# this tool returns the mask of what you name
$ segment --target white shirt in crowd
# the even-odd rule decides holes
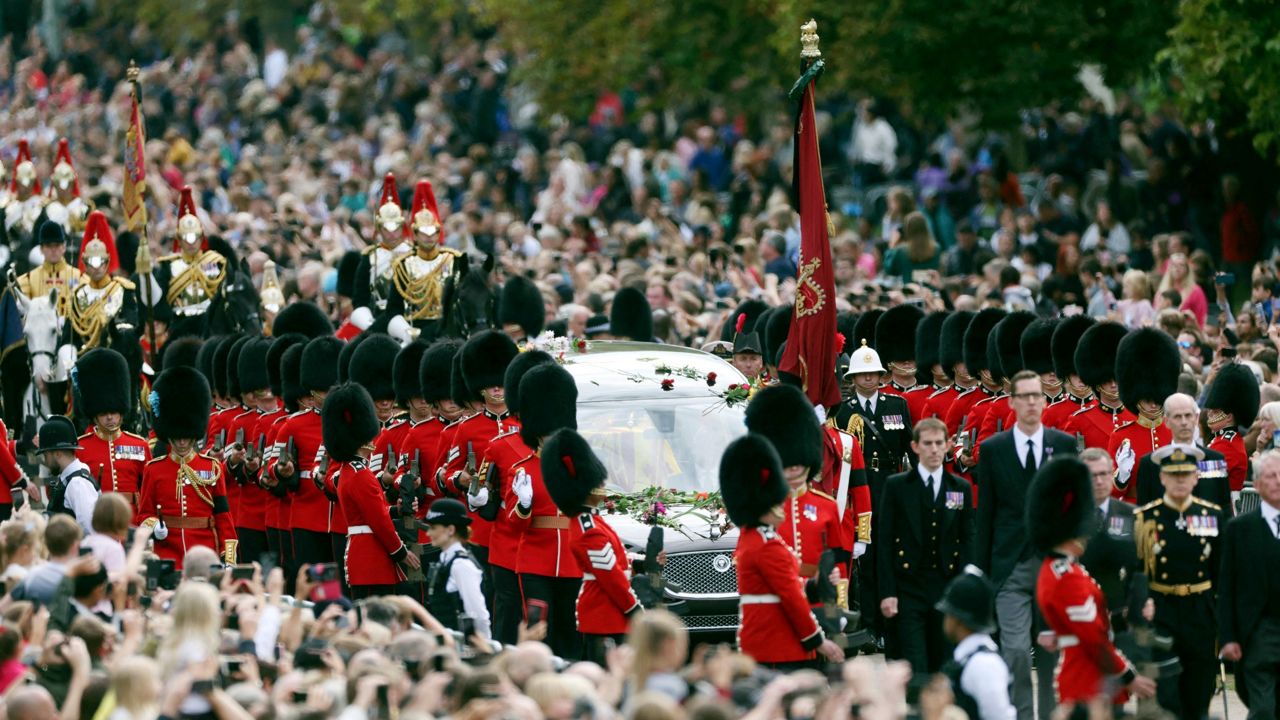
[[[892,172],[897,163],[896,152],[897,142],[896,133],[888,122],[882,118],[877,117],[868,123],[858,120],[854,125],[850,155],[854,162],[878,165],[887,173]]]
[[[72,474],[80,470],[88,471],[88,467],[77,458],[60,473],[60,477],[66,484],[65,502],[66,506],[74,515],[86,536],[92,533],[92,518],[95,505],[99,496],[99,491],[91,481],[82,476],[71,478]]]
[[[458,592],[462,601],[463,611],[474,620],[475,633],[485,640],[491,639],[491,623],[486,601],[481,588],[482,575],[478,566],[471,562],[462,561],[453,563],[450,567],[450,576],[444,589],[448,592]],[[443,566],[465,549],[461,542],[457,542],[443,550],[439,561]]]
[[[1131,248],[1131,241],[1129,233],[1123,224],[1114,224],[1105,241],[1105,248],[1116,254],[1127,254]],[[1081,251],[1088,251],[1099,247],[1102,242],[1101,229],[1097,223],[1093,223],[1086,230],[1081,238],[1080,247]]]

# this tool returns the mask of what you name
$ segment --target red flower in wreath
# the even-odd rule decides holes
[[[714,386],[716,382],[717,376],[716,372],[709,372],[706,377],[706,382],[708,386]]]
[[[587,348],[587,343],[585,339],[578,339],[576,342],[576,349],[580,352],[586,352]]]
[[[661,384],[662,390],[667,391],[673,390],[675,381],[671,377],[666,379],[662,380]]]

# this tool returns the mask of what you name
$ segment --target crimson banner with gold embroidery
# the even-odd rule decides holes
[[[778,370],[800,377],[806,396],[816,405],[833,408],[842,400],[836,375],[836,361],[838,353],[834,279],[824,187],[815,118],[814,101],[815,80],[811,79],[804,88],[795,132],[794,155],[794,195],[800,217],[801,240],[794,314],[784,354]]]
[[[146,226],[147,219],[144,195],[145,191],[145,163],[144,154],[145,134],[138,99],[136,92],[131,96],[131,114],[126,136],[124,155],[124,185],[123,200],[126,229],[137,232]]]

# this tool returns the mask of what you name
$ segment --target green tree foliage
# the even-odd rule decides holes
[[[1216,118],[1227,132],[1244,131],[1253,133],[1254,146],[1263,154],[1280,149],[1280,45],[1280,15],[1275,4],[1267,0],[1181,0],[1177,23],[1169,34],[1170,44],[1160,55],[1168,64],[1174,97],[1193,119]]]

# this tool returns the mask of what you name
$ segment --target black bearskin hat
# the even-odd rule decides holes
[[[307,343],[303,341],[292,344],[282,353],[280,361],[281,389],[280,396],[287,410],[292,412],[297,410],[300,399],[307,394],[301,383],[301,370],[303,354]]]
[[[769,306],[763,300],[751,299],[743,302],[729,314],[721,329],[720,341],[733,343],[736,333],[736,324],[739,316],[745,316],[741,333],[760,332],[756,322],[765,312],[769,310]]]
[[[96,348],[90,350],[78,359],[72,372],[73,385],[78,401],[77,410],[82,417],[91,420],[105,413],[119,413],[127,416],[132,408],[130,372],[125,357],[115,350],[107,348]]]
[[[1020,339],[1020,344],[1023,367],[1041,375],[1055,371],[1050,347],[1053,334],[1059,321],[1048,319],[1037,319],[1025,328]]]
[[[1065,318],[1060,321],[1054,331],[1050,343],[1055,375],[1064,382],[1073,374],[1078,375],[1075,362],[1075,354],[1084,333],[1097,322],[1092,318],[1083,314]]]
[[[411,399],[424,397],[420,376],[420,369],[422,358],[429,346],[427,342],[420,340],[416,340],[398,351],[393,364],[393,385],[397,404],[407,408]]]
[[[307,338],[297,333],[274,336],[266,356],[267,371],[271,390],[278,397],[283,398],[284,394],[282,361],[285,352],[292,346],[305,343]]]
[[[483,389],[503,385],[506,368],[519,352],[515,344],[505,333],[494,330],[485,330],[473,336],[465,342],[459,354],[462,362],[462,371],[467,390],[478,397]]]
[[[519,417],[521,408],[520,383],[526,373],[538,365],[555,362],[551,355],[540,350],[530,350],[520,353],[511,361],[506,370],[503,383],[505,400],[508,412]]]
[[[998,342],[998,336],[994,329],[988,335],[986,340],[987,352],[987,366],[992,379],[997,382],[1001,382],[1007,379],[1002,373],[1001,368],[1000,348]]]
[[[314,303],[307,301],[295,301],[287,305],[275,318],[272,324],[272,336],[278,336],[291,333],[299,333],[310,339],[321,336],[331,335],[335,332],[332,324],[323,311]]]
[[[810,468],[812,472],[821,472],[823,453],[822,429],[811,404],[800,388],[790,385],[777,385],[765,388],[755,394],[747,405],[745,419],[748,431],[768,437],[776,450],[784,467],[802,465]]]
[[[940,341],[943,325],[951,313],[947,311],[936,311],[926,315],[916,327],[915,348],[915,357],[917,365],[917,382],[927,386],[933,383],[933,366],[941,364],[941,346]],[[944,369],[945,373],[949,378],[952,372],[948,369]]]
[[[249,335],[237,337],[231,345],[226,357],[226,378],[225,382],[226,392],[226,397],[239,400],[244,391],[239,378],[239,358],[245,346],[253,339]]]
[[[467,387],[462,366],[462,353],[460,347],[458,352],[452,358],[450,374],[450,395],[454,403],[464,408],[471,403],[478,402],[483,399],[479,392],[473,392]]]
[[[880,317],[886,312],[882,309],[874,308],[862,313],[855,324],[854,331],[853,345],[855,349],[861,347],[864,341],[867,346],[875,351],[877,339],[875,330],[878,326]]]
[[[254,392],[270,388],[271,383],[267,358],[272,343],[270,339],[263,337],[255,337],[241,347],[237,362],[239,385],[242,393]]]
[[[1061,455],[1050,458],[1038,471],[1028,489],[1025,516],[1025,522],[1028,541],[1034,549],[1043,554],[1047,554],[1060,544],[1069,540],[1091,536],[1096,512],[1089,469],[1084,462],[1073,456]]]
[[[1236,427],[1250,428],[1258,414],[1260,406],[1260,390],[1257,379],[1249,368],[1239,363],[1229,363],[1222,366],[1209,388],[1205,402],[1205,408],[1233,414]]]
[[[337,383],[344,383],[350,381],[350,372],[351,358],[358,347],[369,337],[375,333],[366,331],[359,334],[352,338],[344,344],[338,356],[337,363]]]
[[[341,297],[351,298],[353,296],[356,276],[361,257],[361,252],[354,250],[349,250],[343,254],[337,267],[336,294]]]
[[[365,388],[353,382],[339,385],[327,394],[322,407],[322,436],[326,452],[331,459],[340,462],[350,462],[357,459],[359,448],[374,440],[380,431],[380,426],[371,397]]]
[[[652,310],[643,291],[630,287],[623,287],[618,290],[613,298],[610,315],[610,334],[617,338],[637,341],[648,342],[653,340],[653,327]]]
[[[882,364],[887,368],[889,363],[894,362],[900,363],[915,361],[915,344],[917,327],[924,317],[923,310],[913,305],[901,304],[890,308],[883,313],[876,322],[874,348],[880,356]]]
[[[419,382],[423,398],[428,402],[434,403],[453,398],[451,387],[454,358],[462,344],[460,340],[449,338],[439,339],[432,343],[423,354],[419,367]]]
[[[542,332],[545,321],[545,307],[541,292],[531,280],[523,276],[517,275],[508,279],[501,289],[498,305],[498,326],[516,325],[520,327],[525,337],[529,339],[535,338]]]
[[[362,385],[374,400],[393,400],[396,396],[394,381],[394,370],[395,360],[400,350],[400,345],[388,335],[377,333],[368,336],[350,356],[350,364],[348,369],[349,381]]]
[[[1139,328],[1130,332],[1121,340],[1117,349],[1115,373],[1122,402],[1131,413],[1138,414],[1138,402],[1145,400],[1162,405],[1168,396],[1176,392],[1182,365],[1180,354],[1174,338],[1162,331],[1152,328]]]
[[[572,428],[559,429],[549,437],[542,448],[540,463],[543,481],[551,498],[559,510],[566,515],[574,517],[590,507],[593,491],[603,486],[607,477],[607,470],[583,437]]]
[[[1099,322],[1086,329],[1081,335],[1074,354],[1074,364],[1078,375],[1087,386],[1095,388],[1116,379],[1115,371],[1118,346],[1128,330],[1122,325],[1114,322]]]
[[[540,439],[561,428],[577,428],[576,407],[578,392],[572,375],[559,364],[553,362],[548,364],[541,364],[528,370],[520,381],[518,393],[521,405],[520,430],[521,437],[529,447],[536,447]]]
[[[722,456],[719,469],[719,481],[722,500],[729,519],[738,527],[745,528],[759,526],[760,517],[784,501],[790,490],[783,473],[783,465],[772,443],[763,435],[750,433],[729,444]]]
[[[963,336],[963,349],[962,356],[967,370],[970,375],[977,377],[982,370],[991,370],[993,376],[999,376],[999,369],[989,367],[987,351],[987,341],[993,329],[1007,314],[1005,310],[998,308],[984,308],[977,313],[969,324]]]
[[[305,345],[302,356],[300,374],[300,384],[305,392],[325,392],[338,383],[337,372],[338,357],[344,344],[339,338],[330,335],[313,338]]]
[[[223,337],[213,352],[212,361],[212,375],[209,379],[210,386],[214,394],[225,398],[229,396],[227,385],[228,360],[230,351],[234,345],[241,337],[234,335]]]
[[[192,439],[198,441],[205,437],[212,405],[212,398],[208,382],[196,369],[185,367],[173,367],[162,372],[153,385],[151,403],[154,421],[153,428],[157,437],[167,442],[177,439]]]
[[[943,367],[944,372],[954,379],[954,368],[956,364],[964,362],[963,350],[965,333],[975,316],[975,312],[967,311],[957,311],[949,315],[943,323],[939,343],[939,362]]]
[[[1036,317],[1033,313],[1026,311],[1015,311],[1003,318],[993,331],[995,338],[999,361],[999,370],[1002,377],[1008,379],[1024,368],[1020,343],[1023,332],[1035,321]],[[992,360],[993,366],[996,361]]]
[[[214,359],[220,346],[226,338],[225,336],[215,336],[206,340],[200,348],[196,357],[196,369],[205,377],[206,381],[212,386],[215,377],[214,368]]]
[[[161,369],[178,366],[198,367],[198,357],[205,343],[199,336],[185,336],[167,343],[163,346],[161,358]]]
[[[785,305],[772,308],[763,316],[757,319],[755,330],[758,333],[763,325],[764,363],[776,365],[783,345],[787,339],[791,325],[794,309],[793,305]]]

